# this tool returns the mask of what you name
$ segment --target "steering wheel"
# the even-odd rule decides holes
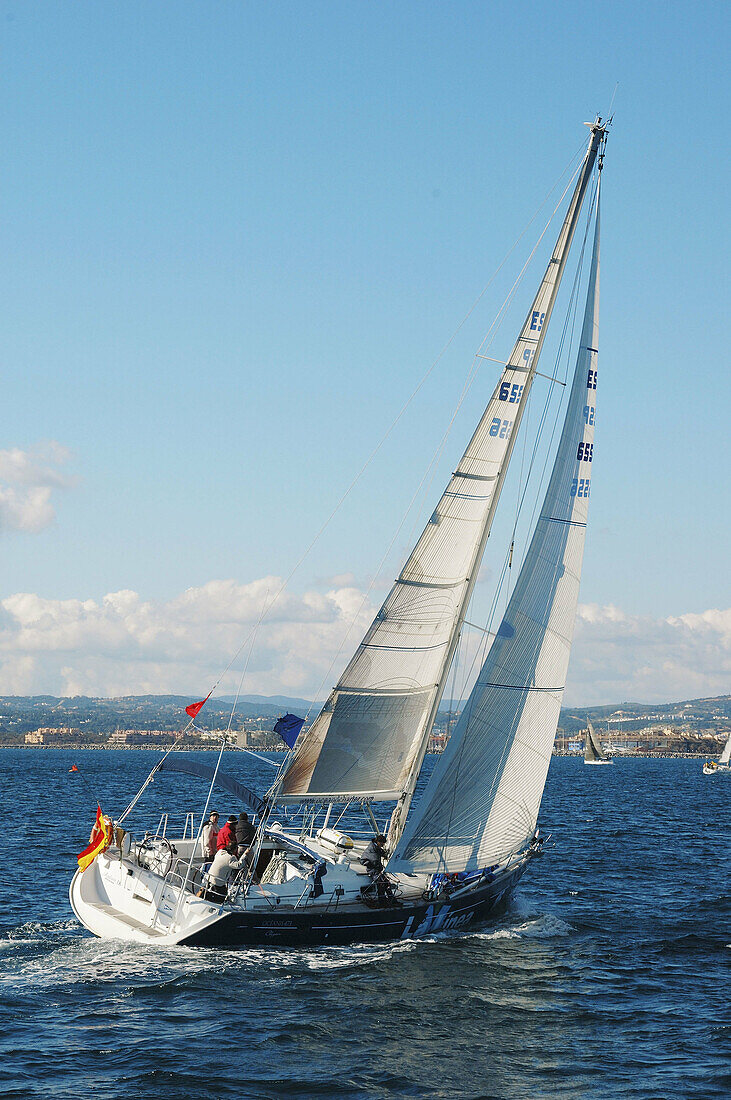
[[[165,838],[147,838],[141,842],[138,854],[138,861],[140,865],[145,867],[155,874],[161,877],[165,877],[173,865],[174,850],[170,842]]]

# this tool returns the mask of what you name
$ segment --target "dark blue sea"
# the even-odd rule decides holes
[[[519,1100],[613,1098],[704,1100],[731,1095],[729,836],[730,777],[703,778],[700,763],[683,760],[619,760],[613,767],[591,768],[570,757],[553,760],[539,823],[552,837],[544,857],[532,864],[505,916],[471,931],[385,946],[291,950],[164,949],[94,939],[76,923],[66,895],[77,853],[86,845],[97,799],[115,817],[158,757],[149,751],[0,750],[1,851],[0,886],[0,1094],[5,1098],[97,1098],[101,1100],[237,1100],[332,1097],[356,1100],[403,1097]],[[205,795],[185,776],[160,777],[145,797],[138,820],[156,821],[161,808],[200,809]],[[269,777],[267,766],[235,753],[234,766],[261,790]],[[221,812],[239,809],[217,796]]]

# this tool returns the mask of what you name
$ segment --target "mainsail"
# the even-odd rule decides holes
[[[473,690],[422,797],[404,830],[388,868],[393,871],[457,872],[495,864],[521,849],[534,833],[559,716],[576,613],[592,472],[597,374],[599,250],[599,214],[597,197],[596,227],[587,301],[577,362],[554,466],[536,529],[505,614]]]
[[[366,799],[386,801],[396,799],[413,789],[483,553],[585,195],[604,130],[594,124],[589,147],[555,247],[539,289],[508,362],[469,445],[406,564],[319,716],[302,738],[274,794],[277,801]]]
[[[594,763],[600,761],[605,763],[608,759],[596,735],[591,721],[587,719],[587,729],[585,741],[585,745],[584,760],[589,763]]]

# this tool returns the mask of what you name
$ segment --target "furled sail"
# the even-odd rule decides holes
[[[456,872],[495,864],[522,848],[534,833],[561,706],[577,604],[592,472],[597,366],[599,251],[598,196],[595,239],[581,340],[562,433],[540,517],[508,607],[467,704],[419,802],[407,823],[388,868],[394,871]]]
[[[584,758],[586,762],[593,763],[599,761],[607,761],[607,757],[596,735],[591,721],[587,719],[587,729],[585,741],[585,747]]]
[[[277,802],[358,797],[387,801],[400,797],[420,764],[458,638],[460,624],[470,597],[517,433],[603,131],[593,126],[591,141],[561,231],[538,292],[506,366],[469,445],[406,564],[319,716],[301,739],[275,794]]]

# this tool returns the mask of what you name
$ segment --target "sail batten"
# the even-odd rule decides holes
[[[599,215],[597,194],[595,238],[581,338],[563,428],[545,498],[531,542],[503,619],[469,698],[417,808],[408,821],[388,867],[391,871],[452,872],[477,869],[502,861],[525,845],[533,835],[555,736],[567,671],[577,603],[593,460],[597,375],[595,355],[598,331]]]
[[[584,197],[603,132],[596,128],[550,261],[507,364],[467,448],[399,576],[321,712],[299,743],[274,796],[283,802],[323,791],[337,801],[354,791],[376,798],[379,791],[400,791],[405,812],[421,764],[499,498]]]

